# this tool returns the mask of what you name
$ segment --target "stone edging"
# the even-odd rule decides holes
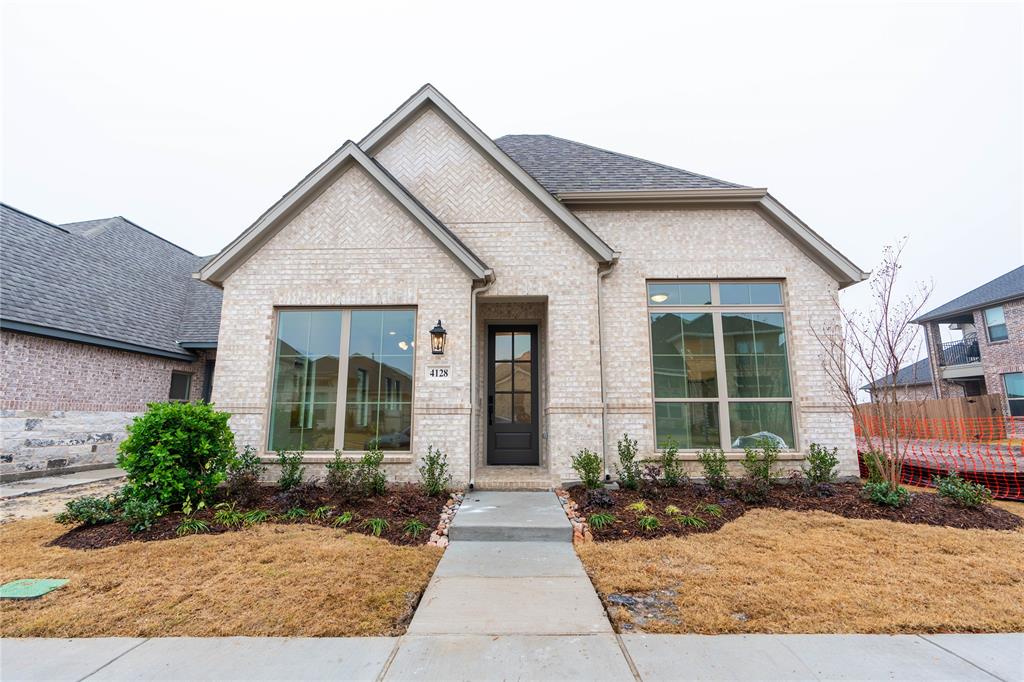
[[[432,532],[427,544],[437,546],[444,548],[449,544],[448,533],[449,526],[464,498],[464,493],[458,492],[453,492],[441,512],[437,528]]]
[[[588,524],[585,518],[580,512],[577,505],[571,498],[568,491],[564,489],[557,489],[555,493],[573,528],[573,543],[584,543],[593,541],[593,537]]]

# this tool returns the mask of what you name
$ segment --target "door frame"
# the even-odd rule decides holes
[[[487,403],[484,415],[485,428],[484,447],[484,465],[489,466],[529,466],[540,467],[542,462],[542,451],[540,439],[540,385],[541,381],[540,346],[540,324],[535,321],[488,323],[486,327],[486,339],[485,360],[487,364],[486,382],[485,386]],[[530,434],[532,438],[534,461],[527,463],[495,463],[491,461],[494,447],[492,427],[495,375],[494,342],[496,332],[508,332],[529,331],[531,335],[531,413],[532,417]]]

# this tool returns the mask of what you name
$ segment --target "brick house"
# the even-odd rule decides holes
[[[894,381],[891,374],[870,384],[863,386],[861,390],[868,391],[873,402],[883,401],[889,395],[888,391],[897,390],[899,400],[926,400],[934,398],[934,392],[931,372],[930,359],[926,357],[912,364],[902,368],[897,372]]]
[[[932,391],[931,397],[942,398],[995,394],[1006,396],[1006,414],[1024,418],[1024,266],[1020,266],[918,317],[915,322],[924,327]],[[946,342],[941,341],[943,326],[961,333],[962,339]]]
[[[736,459],[743,444],[768,434],[784,446],[786,459],[799,459],[812,441],[839,448],[843,474],[857,474],[852,419],[829,385],[811,328],[836,322],[835,293],[866,275],[763,189],[750,188],[550,136],[512,135],[492,140],[429,84],[412,96],[358,143],[347,142],[199,270],[199,279],[224,289],[213,400],[230,418],[239,444],[254,444],[269,460],[276,449],[301,450],[314,469],[340,451],[353,458],[373,445],[381,448],[392,479],[413,480],[418,459],[431,445],[447,452],[456,481],[481,487],[550,486],[575,477],[569,457],[584,447],[601,453],[612,473],[617,440],[626,431],[648,456],[673,437],[691,463],[700,447],[721,447]]]
[[[0,437],[0,474],[5,479],[107,466],[115,459],[118,442],[125,436],[125,425],[152,401],[208,399],[214,370],[221,291],[191,277],[206,261],[120,217],[60,225],[53,224],[0,203]]]

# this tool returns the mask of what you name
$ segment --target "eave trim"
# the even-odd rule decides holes
[[[196,356],[188,353],[178,353],[82,333],[65,330],[12,320],[0,319],[0,329],[72,342],[103,347],[190,362],[197,360]]]

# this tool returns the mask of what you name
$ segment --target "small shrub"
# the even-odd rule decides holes
[[[702,503],[697,506],[696,512],[708,515],[719,519],[723,514],[722,507],[716,504]]]
[[[246,526],[258,525],[265,522],[269,519],[270,515],[269,511],[257,509],[246,512],[243,516],[243,524]]]
[[[648,464],[643,467],[642,479],[646,487],[650,489],[657,489],[661,475],[661,469],[659,466],[652,464]]]
[[[310,515],[311,520],[318,521],[324,521],[334,512],[335,507],[327,505],[323,505],[315,508]]]
[[[870,481],[864,485],[863,490],[864,497],[877,504],[894,508],[904,506],[911,498],[911,494],[904,487],[897,485],[894,486],[884,481],[880,481],[874,482]]]
[[[707,527],[707,522],[697,516],[688,514],[681,514],[673,517],[676,522],[683,526],[689,527],[697,529],[702,529]]]
[[[991,491],[984,485],[961,478],[956,471],[945,477],[935,477],[933,482],[939,495],[952,500],[961,506],[971,508],[981,506],[991,502],[992,496]]]
[[[304,453],[300,451],[298,452],[287,452],[283,450],[278,450],[277,454],[280,473],[277,483],[278,487],[281,491],[287,491],[301,484],[304,478],[305,472],[305,468],[302,464]]]
[[[309,514],[305,509],[297,507],[293,507],[284,512],[280,517],[282,520],[289,521],[301,521],[307,518]]]
[[[601,457],[596,453],[583,447],[576,455],[572,456],[571,463],[572,468],[577,472],[585,488],[589,490],[595,490],[603,487],[602,475],[603,465]]]
[[[665,440],[664,448],[661,454],[660,462],[665,485],[669,487],[674,487],[678,486],[688,478],[685,472],[683,464],[678,457],[678,447],[677,442],[673,436],[668,436]]]
[[[752,503],[760,502],[767,498],[773,479],[777,474],[776,468],[779,452],[778,446],[774,441],[763,439],[758,442],[758,447],[744,447],[744,457],[741,463],[745,472],[745,477],[737,491],[740,496],[745,502]]]
[[[642,531],[648,532],[653,531],[660,527],[660,522],[657,517],[650,515],[646,515],[639,518],[637,522]]]
[[[806,462],[801,468],[808,484],[814,486],[833,483],[837,477],[837,470],[839,463],[837,448],[829,449],[816,443],[811,443],[808,453],[805,458]]]
[[[225,488],[230,498],[242,500],[254,499],[259,488],[261,480],[267,468],[262,462],[255,448],[250,445],[246,445],[241,453],[237,455],[228,466]]]
[[[215,411],[211,405],[204,403],[167,402],[150,404],[146,413],[134,419],[127,429],[129,435],[119,446],[118,465],[126,471],[131,497],[137,500],[155,500],[163,507],[176,507],[189,497],[195,502],[205,500],[225,478],[228,466],[235,458],[234,436],[228,425],[228,413]]]
[[[210,529],[208,524],[204,521],[191,516],[185,516],[176,528],[176,535],[180,537],[187,535],[207,533]]]
[[[613,515],[608,513],[596,513],[588,516],[588,523],[592,529],[600,530],[616,522],[617,518]]]
[[[681,515],[684,513],[678,506],[674,505],[669,505],[664,508],[665,513],[670,516]]]
[[[340,527],[349,523],[353,520],[353,516],[352,512],[346,511],[341,514],[337,516],[334,520],[331,525],[335,527]]]
[[[623,488],[635,490],[639,488],[641,476],[640,463],[637,459],[638,454],[637,447],[637,440],[628,438],[628,434],[624,433],[622,438],[617,443],[619,462],[617,469],[620,484]]]
[[[716,490],[724,490],[728,479],[727,468],[727,461],[724,453],[721,449],[715,448],[703,449],[698,452],[698,460],[702,467],[704,480],[707,485]]]
[[[326,470],[325,485],[332,496],[342,499],[352,499],[363,494],[363,489],[359,474],[360,470],[356,461],[346,459],[339,450],[335,450],[334,459],[325,465]]]
[[[233,528],[243,525],[245,521],[245,514],[238,510],[235,502],[229,503],[221,503],[214,506],[214,521],[221,525]]]
[[[868,481],[874,483],[885,482],[886,476],[882,471],[889,468],[889,457],[885,452],[877,451],[870,451],[862,454],[863,460],[868,473]]]
[[[322,490],[315,479],[311,479],[299,483],[277,494],[275,498],[280,501],[287,507],[311,508],[319,505],[322,494]]]
[[[414,538],[414,539],[427,530],[428,530],[428,526],[419,520],[414,518],[413,518],[406,521],[403,527],[403,531],[404,535]],[[375,533],[376,535],[380,535],[380,533]]]
[[[376,537],[380,537],[384,531],[389,528],[389,524],[387,520],[383,518],[371,518],[365,520],[361,525],[362,528],[367,529]]]
[[[88,526],[106,524],[118,520],[123,502],[123,498],[119,491],[103,497],[83,497],[67,502],[65,509],[54,517],[57,522],[66,525],[74,525],[79,524]]]
[[[156,497],[128,497],[122,506],[121,518],[128,523],[130,531],[134,533],[149,530],[156,521],[166,513],[166,508]]]
[[[628,510],[633,511],[637,513],[645,513],[648,509],[647,504],[642,500],[629,504],[627,507]]]
[[[424,457],[423,464],[419,469],[423,488],[427,495],[434,497],[447,494],[452,481],[452,476],[450,472],[446,454],[439,449],[434,449],[432,445],[428,445],[428,454]]]
[[[610,492],[602,487],[597,489],[587,490],[585,494],[585,507],[594,507],[609,508],[615,506],[615,501]]]
[[[365,452],[358,464],[359,475],[365,494],[370,495],[383,495],[386,491],[387,475],[382,466],[384,455],[378,448]]]

